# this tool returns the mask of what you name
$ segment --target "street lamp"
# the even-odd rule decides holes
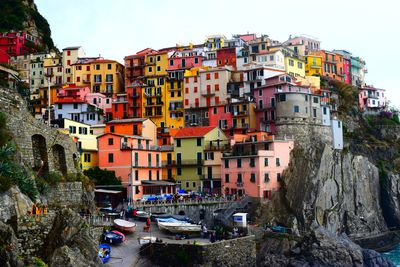
[[[45,76],[47,77],[48,87],[48,125],[50,128],[51,124],[51,117],[50,113],[51,103],[51,92],[50,85],[51,77],[53,77],[53,74],[51,73],[47,73]]]

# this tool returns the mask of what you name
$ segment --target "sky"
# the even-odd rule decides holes
[[[290,36],[305,34],[316,37],[322,42],[321,47],[326,50],[345,49],[364,59],[368,70],[366,77],[366,83],[386,90],[388,99],[393,107],[400,109],[400,89],[397,85],[397,71],[399,71],[400,57],[397,47],[400,43],[400,1],[396,0],[254,0],[247,1],[239,0],[203,0],[199,1],[183,0],[56,0],[35,0],[40,13],[48,20],[51,28],[53,41],[59,49],[70,46],[83,46],[87,56],[98,56],[123,62],[124,57],[148,47],[155,49],[174,46],[177,44],[202,43],[207,35],[222,34],[229,38],[234,34],[252,33],[269,35],[273,39],[284,42]]]

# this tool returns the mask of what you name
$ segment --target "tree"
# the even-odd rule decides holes
[[[103,169],[98,168],[100,167],[95,167],[84,171],[84,174],[92,180],[95,184],[96,185],[120,185],[122,184],[119,178],[116,177],[114,171],[110,171]]]

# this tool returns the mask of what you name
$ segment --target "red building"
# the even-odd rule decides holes
[[[217,105],[213,107],[210,107],[208,111],[209,122],[209,126],[218,127],[222,129],[227,129],[232,127],[233,125],[232,119],[232,115],[229,109],[229,105],[221,104],[222,105]]]
[[[36,38],[29,34],[22,32],[5,32],[0,34],[0,63],[9,63],[10,56],[16,56],[28,54],[37,52],[36,46],[40,45],[40,39]]]
[[[217,50],[217,66],[219,67],[228,65],[234,67],[236,70],[236,48],[234,47],[230,48],[229,46],[228,48],[224,48]]]

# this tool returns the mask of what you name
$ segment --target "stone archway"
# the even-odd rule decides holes
[[[46,141],[45,137],[39,134],[36,134],[31,137],[32,141],[33,163],[33,168],[38,174],[39,175],[47,174],[49,170],[48,157]]]
[[[52,151],[54,163],[54,168],[55,170],[60,172],[62,175],[66,176],[67,174],[67,167],[66,160],[65,151],[64,147],[58,144],[56,144],[52,146]]]

